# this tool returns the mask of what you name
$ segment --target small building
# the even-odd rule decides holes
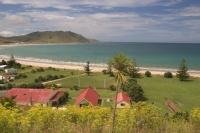
[[[2,74],[4,75],[0,75],[0,80],[7,81],[5,82],[13,81],[14,80],[16,75]]]
[[[117,99],[116,97],[117,101],[117,108],[129,108],[131,105],[131,100],[127,93],[122,91],[123,92],[119,92],[117,95]]]
[[[1,75],[0,76],[0,80],[5,80],[5,76]]]
[[[100,96],[97,92],[96,90],[91,87],[88,87],[86,88],[80,92],[79,96],[76,98],[75,104],[81,107],[84,106],[97,106],[101,104],[101,101]]]
[[[5,72],[6,74],[15,75],[17,74],[17,69],[13,68],[8,68],[10,69],[5,69]]]
[[[45,106],[57,106],[61,103],[62,103],[65,98],[65,93],[63,91],[57,90],[45,89],[41,89],[23,88],[13,88],[7,91],[5,96],[9,98],[13,98],[13,100],[17,103],[15,104],[22,105],[28,105],[41,104]]]
[[[7,66],[8,65],[0,65],[0,70],[4,70]]]

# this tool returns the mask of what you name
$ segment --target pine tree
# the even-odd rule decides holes
[[[85,73],[89,76],[91,72],[90,67],[90,62],[88,60],[86,63],[85,69]]]
[[[180,64],[179,69],[177,72],[177,77],[178,77],[180,81],[184,81],[188,79],[189,77],[187,63],[186,65],[186,60],[184,59],[183,58]]]

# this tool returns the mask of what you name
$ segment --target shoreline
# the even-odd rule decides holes
[[[4,44],[0,44],[0,48],[3,47],[10,47],[25,46],[31,46],[46,45],[56,45],[54,44],[59,45],[63,45],[63,44],[67,45],[71,45],[84,44],[94,44],[90,42],[84,42],[86,43],[82,42],[73,42],[71,43],[14,43]]]
[[[15,57],[16,61],[20,63],[21,64],[25,65],[29,65],[37,67],[50,67],[62,69],[79,70],[84,70],[84,65],[85,67],[86,63],[78,62],[71,62],[57,61],[45,59],[29,58],[27,58]],[[147,70],[151,72],[154,75],[163,75],[164,73],[169,71],[173,73],[173,75],[175,75],[177,70],[172,68],[168,68],[150,67],[138,67],[140,73],[144,74]],[[102,63],[103,64],[92,64],[91,62],[90,67],[93,72],[103,72],[101,71],[107,69],[107,65]],[[188,71],[190,75],[190,76],[195,77],[200,77],[200,70],[190,70]],[[5,60],[9,60],[10,58],[9,56],[5,55],[0,55],[0,60],[4,59]]]

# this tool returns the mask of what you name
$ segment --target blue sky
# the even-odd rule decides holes
[[[147,42],[195,42],[200,43],[200,0],[0,0],[0,35],[5,36],[21,35],[35,31],[58,30],[69,31],[69,30],[83,35],[89,38],[94,38],[103,41],[124,41]]]

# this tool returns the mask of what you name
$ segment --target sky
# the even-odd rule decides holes
[[[189,42],[200,43],[200,0],[0,0],[0,36],[12,36],[25,34],[36,31],[71,31],[80,34],[84,36],[102,41],[139,42]]]

